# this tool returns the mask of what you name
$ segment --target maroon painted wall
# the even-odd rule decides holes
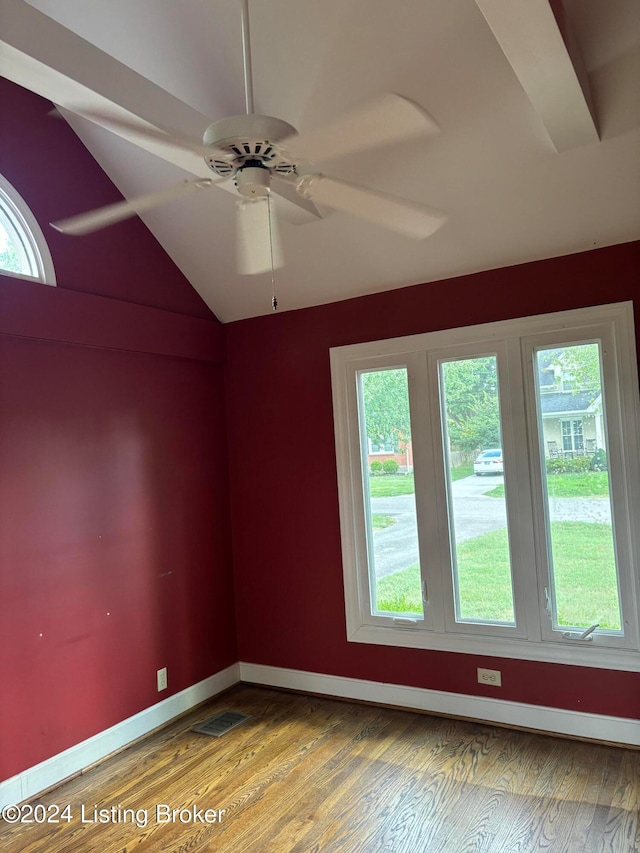
[[[639,242],[418,286],[289,313],[237,322],[225,327],[227,338],[227,401],[230,454],[234,566],[240,660],[251,662],[461,693],[494,696],[490,688],[476,684],[476,666],[502,669],[501,699],[640,719],[640,674],[598,670],[525,661],[347,643],[346,638],[329,362],[329,347],[634,298],[637,323],[640,319],[637,273],[640,259]]]
[[[57,289],[0,276],[0,781],[156,703],[155,669],[168,666],[170,695],[240,660],[466,693],[487,692],[475,682],[475,666],[500,664],[504,685],[500,698],[640,718],[640,676],[570,667],[346,643],[328,352],[330,346],[636,297],[637,243],[239,323],[223,329],[140,222],[133,220],[79,241],[48,231],[47,221],[118,199],[116,191],[64,122],[46,117],[52,105],[0,79],[0,106],[12,124],[0,147],[0,169],[30,205],[48,238],[58,277]]]
[[[0,170],[30,205],[48,238],[58,279],[56,288],[0,276],[0,781],[7,778],[216,673],[237,660],[230,541],[222,327],[143,225],[135,219],[88,238],[65,238],[48,230],[48,220],[119,198],[117,192],[65,123],[46,117],[52,105],[0,79],[0,101],[5,119],[11,115],[11,133],[2,136]],[[169,689],[158,695],[155,670],[167,665]]]
[[[121,200],[120,194],[64,120],[52,116],[53,104],[0,77],[0,112],[3,132],[0,147],[0,171],[14,186],[33,212],[43,231],[53,257],[59,287],[118,299],[211,320],[213,316],[203,301],[139,219],[134,218],[81,238],[61,234],[50,227],[50,222]]]

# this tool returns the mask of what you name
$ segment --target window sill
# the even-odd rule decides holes
[[[348,634],[348,641],[369,644],[421,649],[544,662],[625,671],[640,672],[640,650],[618,649],[599,647],[593,643],[581,645],[575,643],[557,644],[512,638],[507,639],[466,635],[438,634],[412,627],[403,628],[391,627],[362,626]]]
[[[50,286],[56,286],[56,281],[49,281],[38,277],[12,271],[0,267],[0,275],[24,281],[30,281],[28,282],[38,283]]]

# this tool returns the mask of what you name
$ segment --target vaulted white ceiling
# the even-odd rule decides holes
[[[281,311],[637,239],[640,233],[640,3],[631,0],[479,0],[250,0],[251,38],[256,112],[283,118],[302,133],[379,94],[393,91],[419,102],[437,119],[439,135],[333,161],[325,168],[329,174],[447,211],[449,221],[433,236],[419,243],[342,213],[321,209],[322,217],[295,215],[286,203],[279,203],[286,266],[276,271],[276,290]],[[63,115],[126,198],[211,173],[199,156],[130,141],[67,110],[94,109],[141,117],[157,129],[178,131],[198,141],[211,120],[245,112],[239,0],[0,0],[0,73],[66,108]],[[235,270],[235,194],[216,187],[143,214],[143,220],[222,322],[270,312],[271,276],[239,276]],[[60,217],[80,213],[61,202]]]

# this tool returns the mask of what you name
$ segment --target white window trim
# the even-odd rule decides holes
[[[347,639],[352,642],[427,649],[640,672],[638,596],[640,592],[639,535],[632,520],[640,517],[640,405],[632,302],[628,302],[505,321],[335,348],[330,351],[344,579]],[[525,622],[529,639],[516,636],[489,636],[475,630],[435,633],[444,626],[445,614],[427,606],[424,619],[405,625],[394,624],[392,619],[365,618],[362,611],[363,581],[368,575],[362,528],[363,508],[355,383],[355,372],[375,366],[407,365],[413,430],[416,436],[416,424],[434,412],[433,397],[439,395],[433,381],[425,382],[427,367],[426,351],[486,343],[486,350],[495,352],[499,340],[521,352],[521,340],[565,331],[566,339],[579,338],[583,327],[609,326],[614,352],[607,355],[605,383],[616,377],[620,398],[617,404],[617,424],[609,424],[621,434],[625,457],[616,463],[620,492],[625,496],[624,507],[616,509],[615,518],[628,522],[624,541],[625,559],[630,568],[621,586],[621,594],[630,597],[634,625],[627,626],[633,648],[610,648],[599,638],[597,643],[550,642],[541,637],[539,611],[543,591],[538,589],[538,578],[525,573],[520,582],[528,584]],[[442,491],[425,475],[443,449],[414,442],[416,495],[422,495],[418,511],[424,515],[418,533],[422,560],[429,546],[428,561],[441,563],[442,537],[437,533],[447,528]],[[519,455],[509,470],[505,465],[508,493],[517,495],[518,503],[533,517],[542,486],[542,472]],[[522,395],[522,421],[512,420],[503,438],[507,450],[512,432],[528,433],[523,413],[535,394],[533,372],[525,384],[514,376],[509,392]],[[541,549],[535,531],[540,529],[541,519],[536,519],[533,529],[516,531],[522,540],[515,550]],[[530,434],[528,443],[533,446],[539,437]],[[424,453],[431,456],[425,467]]]
[[[0,174],[0,220],[8,232],[13,231],[21,242],[23,251],[33,274],[27,274],[19,273],[0,268],[0,274],[19,279],[56,286],[56,280],[55,271],[51,255],[44,235],[36,219],[28,206],[17,191],[5,177]]]

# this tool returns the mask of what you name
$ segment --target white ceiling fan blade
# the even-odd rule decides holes
[[[165,132],[156,128],[149,124],[141,121],[128,120],[105,113],[88,110],[72,110],[67,108],[56,108],[64,113],[67,109],[71,112],[117,134],[122,135],[135,143],[141,140],[153,140],[169,147],[182,151],[188,151],[205,157],[211,154],[211,149],[199,142],[186,138],[175,132]]]
[[[295,224],[307,222],[314,218],[321,218],[321,214],[313,203],[296,192],[295,182],[273,181],[271,187],[272,212],[275,210],[281,218]]]
[[[238,272],[243,275],[264,273],[283,266],[283,256],[275,213],[266,196],[258,199],[243,199],[237,203],[236,230]]]
[[[344,116],[320,128],[282,141],[279,145],[294,157],[309,161],[326,161],[352,153],[386,145],[415,137],[431,135],[440,131],[437,123],[424,109],[414,102],[399,95],[389,93],[365,104]]]
[[[302,177],[297,184],[297,190],[302,196],[357,216],[415,239],[423,239],[431,235],[443,225],[447,218],[446,214],[439,210],[377,191],[359,187],[343,181],[317,174],[309,174]]]
[[[115,223],[192,192],[208,188],[215,183],[212,179],[198,179],[193,181],[188,181],[163,190],[140,196],[130,200],[126,200],[92,211],[74,216],[54,223],[50,223],[53,228],[62,233],[72,235],[83,235]]]

